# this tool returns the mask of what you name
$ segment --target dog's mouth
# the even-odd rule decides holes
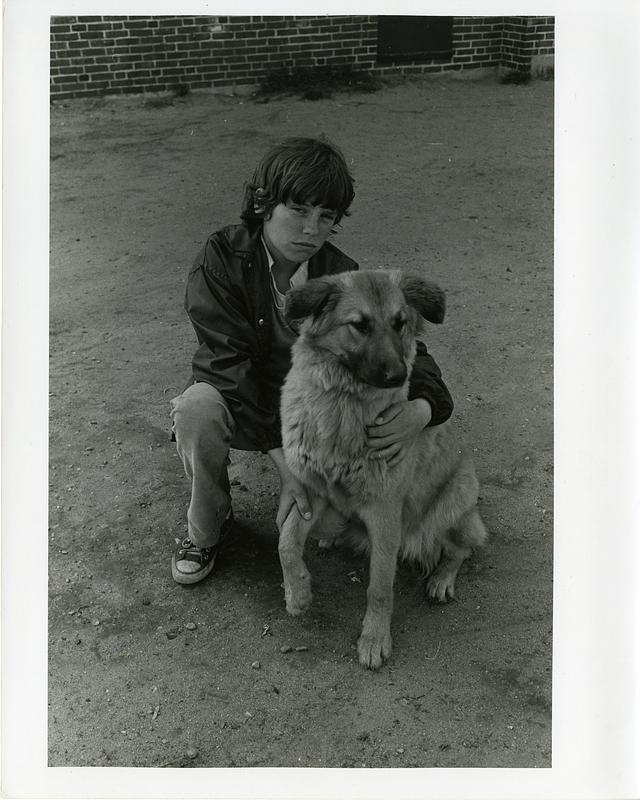
[[[396,388],[402,386],[405,382],[406,376],[402,378],[386,379],[381,381],[375,384],[378,388]]]
[[[404,367],[391,372],[387,371],[379,371],[375,373],[370,373],[367,371],[360,371],[358,377],[362,382],[375,388],[387,389],[396,388],[403,386],[407,379],[407,371]]]

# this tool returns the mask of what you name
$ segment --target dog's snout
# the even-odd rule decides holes
[[[394,364],[385,364],[381,365],[380,375],[381,377],[381,385],[385,387],[392,387],[402,385],[406,379],[407,375],[407,368],[403,363],[399,362]]]

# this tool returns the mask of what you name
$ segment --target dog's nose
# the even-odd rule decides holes
[[[407,370],[404,364],[399,363],[394,365],[383,365],[381,371],[382,385],[385,387],[390,387],[402,385],[406,379],[407,375]]]

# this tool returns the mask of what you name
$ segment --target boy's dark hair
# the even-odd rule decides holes
[[[246,184],[241,216],[249,224],[265,219],[276,205],[289,202],[318,205],[336,211],[335,225],[348,213],[348,209],[355,195],[353,186],[354,181],[343,155],[337,146],[324,139],[296,137],[286,140],[269,150],[262,159],[255,171],[251,181]]]

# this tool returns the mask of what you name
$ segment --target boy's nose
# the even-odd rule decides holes
[[[305,234],[314,235],[318,232],[319,228],[318,220],[318,216],[314,213],[307,215],[304,221],[303,226],[303,230]]]

